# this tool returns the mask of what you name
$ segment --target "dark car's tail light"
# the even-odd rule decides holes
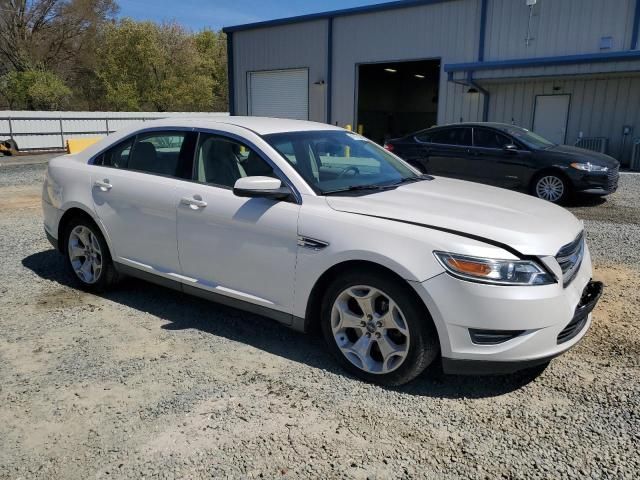
[[[393,144],[387,143],[385,143],[383,147],[387,150],[391,152],[393,152],[394,148]]]

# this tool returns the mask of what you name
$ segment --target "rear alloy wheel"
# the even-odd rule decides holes
[[[556,174],[550,173],[548,174],[544,174],[538,177],[535,182],[533,192],[537,197],[554,203],[560,203],[568,197],[569,191],[569,186],[565,179]]]
[[[98,240],[94,233],[88,228],[82,225],[78,225],[71,231],[68,242],[68,249],[69,257],[73,270],[81,281],[87,284],[93,284],[97,282],[102,274],[103,260],[102,251]]]
[[[356,274],[350,274],[341,278],[330,287],[323,303],[322,326],[324,336],[331,351],[345,368],[364,380],[389,386],[399,385],[410,381],[422,372],[435,358],[438,352],[437,335],[428,314],[416,299],[402,285],[381,276],[369,277]]]
[[[82,219],[78,219],[71,222],[67,230],[66,241],[66,250],[67,264],[82,286],[87,289],[100,292],[105,290],[117,280],[117,274],[114,267],[105,241],[101,233],[92,223]]]

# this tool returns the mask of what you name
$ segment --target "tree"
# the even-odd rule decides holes
[[[150,22],[137,22],[131,19],[115,20],[117,9],[116,0],[0,0],[0,76],[2,83],[0,94],[12,108],[53,108],[64,104],[66,108],[94,110],[145,110],[224,111],[227,107],[226,39],[223,33],[209,30],[194,33],[175,23],[157,24]]]
[[[226,59],[208,58],[219,54],[219,34],[207,31],[194,35],[175,23],[159,25],[151,22],[136,22],[130,19],[124,19],[119,22],[106,26],[97,53],[97,75],[103,83],[109,107],[118,110],[146,110],[161,111],[178,110],[189,111],[218,109],[221,104],[226,105],[226,70],[222,77],[225,81],[221,81],[219,72],[226,64]]]
[[[91,51],[95,46],[94,38],[101,27],[115,15],[117,8],[114,0],[0,0],[0,58],[6,70],[8,65],[18,72],[42,68],[65,74],[67,69],[75,71],[77,57]]]
[[[0,93],[6,100],[11,109],[48,110],[54,110],[61,109],[71,95],[71,91],[60,78],[51,72],[39,70],[30,70],[21,72],[13,71],[0,77]]]
[[[213,84],[213,103],[208,110],[217,111],[226,111],[228,107],[227,55],[227,48],[226,35],[221,32],[215,32],[211,30],[203,30],[195,35],[195,41],[199,56],[201,60],[201,71],[211,76]]]

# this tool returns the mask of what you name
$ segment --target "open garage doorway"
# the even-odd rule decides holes
[[[369,138],[381,144],[387,139],[397,137],[435,125],[437,121],[438,93],[440,78],[440,60],[420,60],[388,63],[358,64],[357,123],[356,128]]]

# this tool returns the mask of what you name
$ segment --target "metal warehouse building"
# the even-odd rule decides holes
[[[640,51],[638,47],[640,0],[408,0],[224,28],[228,38],[231,114],[300,118],[354,127],[377,142],[436,124],[483,120],[513,123],[527,127],[559,143],[588,143],[590,148],[602,149],[628,165],[634,151],[634,139],[640,136]]]

